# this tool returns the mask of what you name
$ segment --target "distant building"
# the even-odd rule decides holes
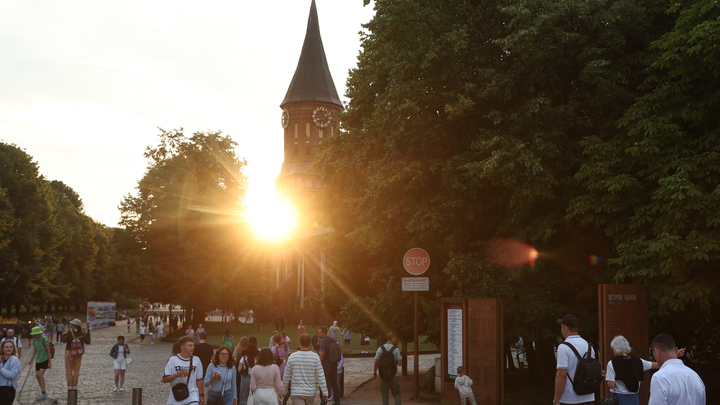
[[[326,235],[333,230],[319,226],[317,198],[323,186],[318,172],[312,169],[311,165],[316,155],[316,148],[322,140],[334,136],[339,126],[335,114],[343,108],[329,70],[320,33],[316,3],[312,0],[306,35],[298,65],[285,97],[280,106],[282,110],[281,122],[284,130],[284,160],[280,174],[276,179],[276,190],[292,201],[297,208],[299,224],[298,231],[290,240],[276,246],[272,254],[272,264],[275,275],[275,290],[273,300],[273,312],[286,316],[290,323],[302,318],[306,324],[326,323],[321,309],[311,305],[310,298],[320,290],[328,268],[323,251]]]

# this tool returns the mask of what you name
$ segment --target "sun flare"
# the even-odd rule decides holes
[[[247,200],[247,219],[255,236],[259,239],[269,242],[277,242],[291,235],[297,226],[297,215],[294,206],[286,199],[272,192],[266,192],[249,194]]]

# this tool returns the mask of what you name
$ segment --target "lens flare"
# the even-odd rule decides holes
[[[590,264],[594,266],[598,266],[600,264],[601,260],[601,259],[599,256],[595,255],[590,255],[589,260]]]
[[[288,237],[294,232],[297,225],[297,216],[295,208],[289,201],[273,193],[249,196],[246,218],[255,236],[259,239],[269,242],[278,242]]]
[[[536,249],[519,240],[501,238],[495,240],[488,245],[486,252],[486,259],[491,262],[509,268],[528,263],[532,268],[540,254]]]

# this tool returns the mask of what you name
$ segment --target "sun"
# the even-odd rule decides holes
[[[295,208],[288,200],[277,194],[273,191],[257,192],[253,193],[249,191],[246,199],[247,203],[247,211],[246,218],[255,236],[259,239],[268,242],[278,242],[290,236],[296,228],[297,224],[297,216]]]

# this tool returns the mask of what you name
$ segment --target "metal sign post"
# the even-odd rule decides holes
[[[429,277],[411,277],[402,279],[402,291],[414,291],[414,388],[414,398],[417,399],[419,395],[419,342],[418,319],[418,291],[429,291]],[[430,264],[430,258],[428,253],[424,250],[420,248],[412,248],[405,253],[403,260],[403,265],[406,271],[412,275],[418,276],[426,272]]]

